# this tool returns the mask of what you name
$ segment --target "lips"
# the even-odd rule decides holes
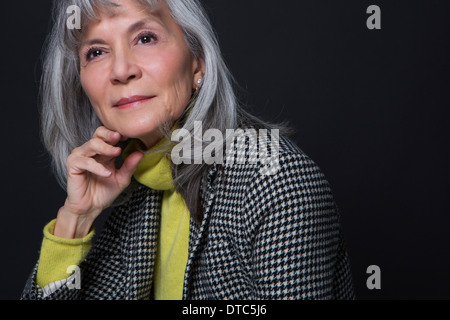
[[[148,100],[154,97],[155,96],[144,96],[137,95],[129,97],[126,98],[122,98],[113,105],[115,107],[120,107],[122,108],[131,106],[146,102]]]

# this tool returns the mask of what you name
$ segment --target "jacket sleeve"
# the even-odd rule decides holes
[[[285,154],[280,157],[278,170],[272,174],[259,174],[248,189],[248,210],[255,210],[259,221],[253,242],[252,271],[258,299],[353,299],[354,295],[349,262],[340,230],[339,215],[329,184],[315,163],[304,154]]]
[[[54,236],[53,232],[56,221],[56,218],[44,227],[44,237],[42,243],[37,274],[36,276],[38,285],[43,288],[51,283],[65,279],[73,272],[76,272],[75,267],[80,265],[80,263],[84,260],[90,249],[94,232],[94,227],[83,239],[65,239]]]
[[[23,291],[30,294],[29,299],[32,296],[43,298],[51,296],[52,294],[65,286],[75,289],[79,286],[80,277],[79,270],[79,265],[85,258],[91,247],[91,243],[94,232],[94,228],[84,239],[65,239],[54,236],[53,233],[56,219],[45,225],[43,232],[43,239],[39,259],[31,276],[27,283],[27,290]]]
[[[53,282],[43,288],[38,284],[37,279],[41,261],[36,264],[27,281],[21,296],[21,300],[78,300],[101,299],[122,299],[124,292],[119,289],[123,288],[124,274],[121,240],[119,233],[116,226],[122,222],[126,215],[121,208],[117,208],[111,214],[106,223],[103,231],[99,238],[95,241],[85,259],[83,259],[72,275],[67,278]],[[44,258],[47,253],[51,256],[51,252],[41,252],[40,259]],[[48,263],[44,268],[48,270],[51,266]]]
[[[41,288],[36,282],[36,276],[38,271],[39,261],[38,261],[33,270],[26,283],[23,291],[21,296],[21,300],[80,300],[80,290],[76,286],[75,282],[78,281],[75,274],[65,279],[57,281],[50,283],[47,287]]]

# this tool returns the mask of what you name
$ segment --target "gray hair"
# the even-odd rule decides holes
[[[82,88],[80,80],[78,48],[83,27],[96,18],[99,8],[107,9],[119,6],[112,0],[56,0],[53,9],[53,28],[47,39],[46,48],[44,57],[40,91],[42,104],[41,115],[41,127],[42,141],[52,157],[52,166],[59,183],[65,190],[67,182],[66,159],[73,149],[88,141],[101,123]],[[258,121],[243,110],[239,105],[235,92],[235,83],[222,57],[217,39],[206,12],[198,0],[165,0],[174,19],[184,32],[186,42],[194,57],[203,59],[206,68],[202,88],[187,107],[181,122],[182,128],[192,133],[194,129],[194,122],[201,121],[204,128],[215,128],[224,133],[227,129],[235,129],[244,118]],[[208,164],[180,165],[176,166],[172,164],[172,173],[177,190],[182,194],[191,213],[197,221],[201,219],[201,213],[199,209],[199,192],[201,183],[207,172]],[[82,25],[81,30],[66,28],[67,15],[66,10],[71,4],[80,7]],[[159,0],[135,0],[148,8],[157,8]]]

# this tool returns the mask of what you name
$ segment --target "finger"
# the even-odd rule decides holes
[[[79,175],[84,173],[89,172],[95,175],[103,177],[109,177],[113,173],[109,170],[102,164],[96,161],[93,158],[79,157],[69,164],[68,173],[70,175]]]
[[[111,130],[103,126],[99,126],[96,130],[93,136],[93,138],[98,138],[110,144],[114,145],[116,144],[122,139],[122,135],[116,131]]]
[[[127,157],[119,170],[117,171],[116,176],[119,182],[123,185],[128,184],[130,181],[132,175],[135,171],[137,167],[137,166],[144,156],[144,154],[138,151],[131,153],[128,157]]]
[[[88,157],[93,157],[97,155],[105,156],[111,158],[117,157],[121,152],[121,147],[116,147],[112,145],[97,137],[90,140],[86,143],[80,148],[81,155]]]

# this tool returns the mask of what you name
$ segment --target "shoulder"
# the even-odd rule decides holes
[[[231,206],[234,212],[239,211],[239,216],[250,221],[264,219],[268,214],[275,219],[288,216],[299,221],[323,219],[333,223],[337,221],[339,214],[330,185],[320,167],[304,152],[295,143],[283,136],[277,137],[277,133],[271,132],[269,142],[275,140],[274,146],[269,146],[270,151],[269,156],[265,155],[267,159],[259,158],[255,163],[249,160],[255,154],[261,155],[260,146],[265,142],[252,143],[242,137],[245,133],[238,134],[235,140],[237,146],[227,151],[227,160],[223,168],[222,179],[222,198],[221,202],[224,207]],[[278,147],[276,142],[278,137]]]
[[[259,233],[263,237],[267,235],[268,239],[275,233],[289,241],[297,237],[301,233],[310,233],[319,236],[324,229],[336,236],[339,228],[339,212],[330,185],[321,169],[311,158],[289,139],[279,135],[278,146],[274,146],[266,160],[262,159],[253,163],[249,159],[249,155],[253,152],[259,153],[258,147],[261,143],[253,144],[246,142],[242,135],[237,135],[236,140],[236,147],[227,151],[228,157],[221,174],[219,195],[216,199],[216,219],[227,222],[234,231],[230,233],[252,242]],[[276,132],[269,140],[276,137]],[[239,159],[248,161],[238,161]]]
[[[249,188],[256,188],[261,190],[265,188],[270,189],[280,187],[291,189],[302,188],[306,188],[319,185],[323,188],[329,189],[329,185],[321,169],[314,160],[313,160],[292,141],[286,137],[279,134],[278,130],[272,129],[260,129],[248,128],[233,132],[234,136],[228,137],[226,147],[226,153],[224,164],[224,176],[226,180],[245,185]]]

